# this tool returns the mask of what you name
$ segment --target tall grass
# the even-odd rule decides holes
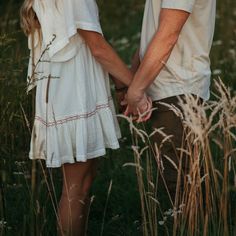
[[[161,150],[156,144],[151,142],[151,138],[155,134],[164,136],[163,142],[170,142],[170,136],[165,135],[161,129],[156,129],[150,134],[142,127],[135,126],[130,118],[124,117],[129,122],[131,131],[133,138],[134,164],[127,164],[135,167],[136,171],[141,202],[143,229],[143,235],[148,236],[155,236],[161,232],[167,235],[236,235],[236,223],[235,215],[236,207],[235,203],[236,187],[236,96],[232,96],[232,91],[224,85],[221,80],[215,80],[215,99],[202,104],[193,96],[186,96],[186,98],[179,101],[181,110],[167,104],[165,105],[181,118],[184,124],[185,134],[184,146],[179,149],[179,167],[170,158],[160,156]],[[178,171],[175,200],[173,203],[170,198],[171,209],[163,209],[163,204],[156,194],[160,191],[168,199],[170,194],[167,183],[164,178],[165,192],[160,187],[157,175],[162,176],[164,170],[162,164],[163,158],[167,158]],[[185,174],[183,191],[180,191],[183,155],[187,156],[189,167],[189,172]],[[169,221],[173,223],[173,227],[170,227]],[[157,229],[162,227],[162,232]]]

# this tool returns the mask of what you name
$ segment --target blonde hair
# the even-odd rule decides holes
[[[25,34],[28,35],[33,34],[35,31],[40,29],[40,24],[38,20],[37,16],[34,10],[33,11],[33,6],[34,0],[25,0],[20,10],[21,24],[21,26]]]

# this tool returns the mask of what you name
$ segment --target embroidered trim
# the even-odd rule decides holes
[[[61,125],[67,122],[76,120],[81,119],[85,119],[89,118],[93,116],[97,113],[98,110],[109,108],[109,103],[105,104],[97,105],[95,109],[95,110],[88,113],[81,114],[67,117],[63,119],[59,120],[55,120],[51,122],[49,122],[45,121],[42,117],[36,116],[35,115],[35,120],[39,121],[40,122],[44,125],[48,127],[59,125]],[[109,100],[111,100],[110,97]]]

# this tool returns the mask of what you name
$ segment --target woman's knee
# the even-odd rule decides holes
[[[96,176],[96,164],[95,162],[91,162],[90,164],[86,166],[82,163],[81,164],[77,163],[76,166],[70,166],[69,168],[65,167],[64,174],[63,194],[67,194],[74,197],[79,196],[87,196],[93,183]]]

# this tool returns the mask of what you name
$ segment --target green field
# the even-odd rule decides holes
[[[60,170],[46,170],[46,177],[44,173],[45,168],[40,162],[36,162],[36,180],[32,176],[32,163],[28,158],[28,153],[30,137],[30,130],[32,126],[34,109],[33,102],[33,94],[26,96],[26,75],[28,59],[27,39],[20,30],[19,23],[19,8],[22,1],[16,0],[0,0],[0,7],[0,183],[1,187],[0,198],[0,235],[16,236],[21,235],[39,235],[48,236],[56,235],[55,224],[55,215],[53,207],[60,195],[61,179],[62,181]],[[108,151],[107,156],[101,159],[97,178],[91,193],[94,197],[91,207],[88,235],[93,236],[103,235],[110,236],[122,236],[141,235],[141,225],[142,219],[139,194],[135,169],[131,167],[124,167],[125,163],[134,161],[132,147],[132,141],[127,122],[121,119],[121,125],[123,137],[121,141],[121,149],[117,151]],[[114,0],[110,1],[98,0],[100,11],[102,28],[105,36],[125,61],[129,64],[131,57],[138,45],[142,19],[142,13],[144,5],[144,0]],[[236,94],[236,0],[218,0],[215,38],[211,54],[213,75],[212,81],[220,77],[226,85],[232,89],[232,94]],[[236,187],[230,185],[230,189],[232,217],[236,216]],[[229,234],[233,236],[235,232],[231,226]],[[31,190],[35,180],[36,187]],[[231,218],[228,223],[233,225]],[[111,191],[107,191],[112,184]],[[231,157],[236,158],[235,153]]]

